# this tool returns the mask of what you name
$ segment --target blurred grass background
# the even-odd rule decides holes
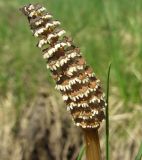
[[[111,78],[112,80],[111,85],[117,87],[122,99],[125,99],[126,103],[129,102],[140,103],[142,100],[142,76],[141,72],[142,64],[142,23],[141,14],[142,4],[141,0],[132,0],[131,2],[127,0],[106,0],[108,1],[100,0],[101,1],[93,0],[88,1],[86,0],[67,0],[69,1],[63,0],[58,1],[56,0],[42,0],[40,1],[35,1],[41,3],[48,7],[48,10],[53,14],[55,18],[59,19],[62,23],[63,28],[71,34],[76,43],[80,47],[88,62],[94,69],[97,75],[103,80],[104,85],[106,82],[106,74],[109,62],[112,62],[112,73]],[[6,0],[8,1],[0,0],[0,11],[1,15],[0,24],[0,49],[1,55],[0,64],[0,89],[2,94],[11,88],[18,99],[19,103],[33,95],[38,88],[38,83],[51,82],[48,74],[45,68],[45,63],[42,59],[38,49],[35,46],[35,40],[31,35],[28,29],[25,18],[21,14],[18,9],[25,4],[29,3],[29,0]],[[30,3],[35,2],[31,0]]]
[[[114,120],[122,120],[122,122],[118,126],[115,131],[121,134],[119,135],[126,137],[122,129],[122,124],[128,126],[130,130],[140,123],[142,114],[142,109],[139,108],[142,104],[142,16],[142,0],[88,0],[37,0],[39,1],[31,0],[0,0],[0,56],[0,97],[1,101],[10,91],[14,97],[14,106],[16,106],[18,111],[23,104],[27,104],[37,93],[39,89],[39,86],[46,86],[47,83],[54,87],[54,83],[51,79],[50,75],[46,69],[45,62],[39,53],[39,49],[35,48],[36,41],[34,37],[32,37],[26,20],[18,9],[25,4],[30,3],[40,3],[47,7],[49,12],[53,14],[55,19],[62,21],[62,26],[73,38],[75,42],[81,49],[88,63],[93,67],[96,74],[102,81],[104,89],[106,88],[107,72],[108,66],[110,62],[112,63],[111,72],[110,94],[113,111],[112,110],[112,115],[119,114],[120,116],[111,117]],[[126,122],[123,121],[126,117]],[[126,129],[124,125],[123,129]]]

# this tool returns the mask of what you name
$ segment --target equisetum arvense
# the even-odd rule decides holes
[[[38,42],[37,46],[41,49],[43,54],[43,58],[47,61],[47,68],[49,68],[52,74],[53,78],[56,82],[56,89],[60,91],[67,106],[67,109],[71,114],[76,126],[79,126],[83,128],[99,128],[100,124],[104,118],[104,109],[106,104],[103,91],[102,90],[99,79],[97,79],[91,67],[87,65],[81,53],[79,48],[75,46],[71,38],[65,36],[66,32],[62,29],[60,29],[60,22],[56,20],[53,20],[52,15],[47,12],[45,8],[38,4],[32,5],[34,4],[30,4],[25,6],[21,9],[23,13],[27,16],[33,35],[38,38]]]

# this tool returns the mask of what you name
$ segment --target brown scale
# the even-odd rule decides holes
[[[78,72],[74,72],[73,75],[69,75],[71,76],[64,74],[63,74],[60,80],[55,83],[58,84],[62,84],[64,80],[68,80],[78,77],[78,75],[84,72],[84,69],[80,70]]]
[[[79,102],[81,103],[77,102],[73,102],[76,103],[77,108],[80,110],[80,107],[82,110],[82,106],[78,107],[78,104],[88,103],[89,108],[90,106],[91,110],[98,110],[98,111],[102,110],[105,106],[105,102],[102,100],[100,100],[100,103],[97,101],[93,103],[89,103],[88,102],[88,98],[87,100],[83,100]],[[67,102],[67,105],[70,106],[70,103]],[[72,107],[74,108],[75,111],[76,109],[76,107]],[[86,108],[88,108],[87,106]],[[85,107],[84,106],[84,108],[85,108]]]
[[[97,122],[101,122],[104,117],[105,116],[99,115],[98,114],[98,118],[95,114],[95,116],[89,115],[84,115],[83,113],[82,117],[76,116],[73,114],[74,121],[77,123],[83,123],[91,125],[91,126],[94,125],[94,119],[96,122],[96,124],[100,124]],[[82,118],[84,117],[89,117],[86,119]]]
[[[87,124],[89,124],[87,123],[94,125],[91,123],[95,121],[94,120],[97,122],[98,122],[98,118],[94,117],[94,119],[87,119],[83,120],[82,118],[82,121]],[[99,122],[100,122],[100,121],[99,120]]]
[[[51,34],[55,34],[60,31],[63,31],[61,29],[55,28],[52,32],[52,28],[50,27],[48,28],[50,29],[45,31],[47,32],[41,35],[40,36],[40,40],[45,39],[46,40],[50,33]],[[51,46],[54,46],[57,42],[58,41],[60,40],[61,41],[60,39],[62,38],[58,36],[54,36],[56,37],[52,37],[49,43],[47,40],[47,44]],[[48,50],[48,48],[44,48],[47,50]]]
[[[95,109],[99,110],[105,107],[105,103],[103,101],[102,103],[102,99],[100,103],[97,102],[97,101],[93,103],[89,103],[89,106],[93,109],[91,110]]]
[[[60,74],[56,71],[55,70],[53,71],[50,70],[52,74],[52,76],[55,81],[56,82],[57,82],[60,76]]]
[[[36,11],[41,8],[43,7],[41,5],[37,3],[38,4],[34,4],[34,9],[30,9],[31,4],[30,4],[27,6],[26,7],[28,12]]]
[[[63,66],[63,74],[69,76],[70,77],[72,76],[68,74],[68,71],[69,67],[74,67],[81,66],[81,63],[79,61],[75,61],[77,62],[75,63],[72,62],[71,64],[71,61],[69,65],[68,63],[68,68],[65,66]],[[71,74],[75,74],[73,73],[77,74],[75,73],[80,71],[78,70],[84,70],[85,66],[85,63],[84,66],[82,64],[83,68],[84,69],[77,69],[77,71],[75,71]]]
[[[47,60],[47,63],[52,63],[52,60],[50,60],[54,57],[60,57],[65,55],[64,49],[63,48],[59,48],[57,52],[56,50],[55,54],[54,52],[52,56],[45,60]],[[47,51],[53,47],[48,48],[50,47],[43,49],[42,48],[43,55],[47,53],[45,52],[49,52]],[[54,59],[54,61],[55,61],[55,60]]]
[[[100,122],[92,120],[90,121],[83,121],[81,122],[81,126],[87,126],[87,128],[90,126],[92,126],[92,128],[99,128],[100,126]]]
[[[41,9],[39,8],[37,9],[36,10],[36,11],[35,10],[31,10],[30,13],[32,12],[35,11],[35,13],[32,17],[28,17],[31,19],[34,19],[38,17],[43,16],[43,14],[45,11],[40,12],[42,11],[39,12],[38,9]]]
[[[93,73],[93,69],[91,67],[87,66],[86,65],[85,71],[87,75],[88,73],[88,75]]]
[[[82,77],[82,81],[85,77],[86,75],[86,77],[89,76],[87,77],[91,80],[89,81],[95,81],[98,79],[94,76],[95,77],[89,77],[90,76],[88,75],[93,73],[91,68],[87,66],[84,66],[84,68],[80,70],[77,70],[79,71],[72,73],[74,74],[70,76],[69,77],[65,71],[63,75],[61,78],[57,83],[58,84],[62,84],[64,80],[69,79],[69,80],[74,78],[77,77],[79,78]],[[77,85],[83,85],[81,84],[80,84],[77,82],[76,81]],[[76,87],[76,85],[74,85],[74,90]],[[89,83],[84,83],[87,84]]]
[[[72,110],[71,108],[71,112],[74,118],[79,118],[79,116],[82,120],[83,117],[90,117],[88,118],[93,119],[95,117],[100,117],[100,113],[102,117],[103,115],[102,116],[103,112],[101,109],[93,108],[89,108],[92,106],[86,107],[79,106],[81,107],[76,106],[75,108],[74,106]],[[94,115],[93,110],[97,111],[95,110],[99,111],[97,112],[99,113]]]
[[[70,48],[68,47],[65,46],[65,47],[58,48],[60,49],[54,53],[53,54],[52,56],[48,58],[48,63],[54,60],[56,60],[60,58],[60,56],[64,56],[66,53],[65,52],[66,48]],[[69,41],[65,40],[67,39],[63,37],[63,39],[61,40],[54,41],[56,42],[53,44],[49,44],[50,47],[43,49],[42,50],[42,51],[44,55],[47,51],[48,53],[48,49],[49,51],[52,47],[53,49],[55,45],[62,42],[66,43]],[[63,53],[60,53],[61,52]]]
[[[81,85],[80,84],[80,89],[78,86],[77,89],[76,88],[73,92],[71,91],[72,92],[67,92],[69,96],[70,95],[73,97],[78,95],[81,94],[85,93],[89,88],[93,89],[94,88],[95,90],[96,87],[96,82],[94,81],[89,81],[88,83]],[[96,92],[98,98],[98,94],[99,95],[101,96],[102,94],[101,90],[100,93],[98,90],[100,89],[96,89],[96,91],[93,91],[94,92]],[[92,91],[91,92],[89,93],[92,93]]]
[[[62,51],[60,49],[60,53],[58,50],[56,56],[55,54],[50,58],[48,60],[49,66],[51,64],[52,65],[56,63],[58,61],[62,61],[60,60],[64,59],[70,54],[76,50],[70,50],[66,52],[65,52],[63,48]],[[73,59],[72,56],[68,62],[71,61],[75,60],[75,59],[80,57],[81,59],[81,55],[78,54],[78,56],[75,56]],[[56,41],[56,43],[57,43],[57,42]],[[68,46],[68,48],[69,48],[69,47]],[[62,52],[62,53],[61,54],[61,52]],[[57,54],[58,54],[58,55],[57,56]],[[53,61],[53,59],[54,59],[54,60]],[[64,63],[64,65],[65,65],[65,64]]]
[[[33,15],[34,16],[30,18],[34,18],[36,15],[36,17],[41,16],[43,16],[44,13],[48,13],[44,10],[45,11],[40,11],[38,10],[42,8],[43,7],[37,4],[36,6],[35,4],[35,8],[31,10],[27,10],[29,13],[30,11],[30,13],[34,11],[36,13]]]
[[[77,108],[73,108],[71,111],[71,114],[75,117],[79,117],[81,115],[86,115],[84,116],[88,117],[92,115],[91,111],[89,107],[84,108],[82,107],[75,107]]]
[[[97,82],[98,79],[94,76],[93,77],[89,77],[90,84],[92,82],[94,82],[99,85],[100,85],[100,81]],[[92,85],[93,85],[93,84],[92,83]]]
[[[89,123],[87,122],[88,123],[82,122],[81,121],[80,126],[84,127],[82,128],[99,128],[100,126],[100,122],[97,122],[93,121]],[[91,126],[92,127],[90,127],[90,126]]]
[[[96,88],[96,84],[97,85],[99,84],[95,82],[97,81],[90,81],[89,86],[91,88]]]
[[[98,118],[94,117],[93,117],[86,119],[81,118],[77,117],[74,117],[74,120],[77,122],[82,123],[80,122],[89,123],[93,121],[94,121],[94,118],[97,122],[98,120]],[[84,115],[84,117],[90,117],[85,115]],[[91,115],[90,114],[90,116],[91,116]]]
[[[85,80],[83,79],[87,78],[87,75],[84,73],[82,73],[78,75],[78,78],[81,80]]]
[[[81,88],[77,91],[73,91],[70,95],[73,97],[78,95],[81,94],[82,94],[87,91],[88,87],[86,86],[82,86],[82,88]]]
[[[42,37],[40,38],[47,37],[48,37],[48,35],[52,33],[54,31],[55,27],[58,27],[56,26],[51,26],[53,27],[49,26],[51,27],[46,28],[43,32],[39,34],[39,38]],[[40,28],[39,27],[39,29],[40,29]]]
[[[25,11],[24,7],[21,9],[23,13],[27,16],[28,16],[28,19],[34,19],[38,17],[40,17],[44,15],[45,11],[41,11],[43,12],[40,11],[40,12],[37,10],[41,8],[35,9],[35,8],[31,10],[30,11],[27,7]],[[31,17],[29,17],[29,15],[31,12],[35,11],[35,14]]]
[[[52,23],[54,21],[51,19],[52,18],[48,19],[41,24],[43,25],[39,25],[39,26],[35,28],[32,24],[32,29],[34,34],[35,32],[35,31],[40,29],[43,28],[44,28],[44,31],[41,33],[40,33],[38,37],[41,38],[46,37],[47,38],[49,34],[53,32],[56,28],[57,27],[60,25],[49,26],[47,29],[45,25],[48,23]],[[35,19],[38,17],[33,18]],[[29,21],[31,21],[30,18]]]
[[[64,86],[64,85],[68,85],[69,80],[63,80],[65,81],[61,84]]]
[[[71,102],[78,103],[82,103],[80,102],[84,101],[88,102],[91,98],[93,94],[93,92],[90,92],[86,98],[85,96],[82,98],[80,98],[76,100],[71,100],[73,99],[68,98],[68,100],[64,101],[67,103],[65,104],[70,104]]]
[[[68,73],[67,73],[69,68],[71,67],[82,66],[80,65],[85,66],[85,62],[83,58],[79,57],[74,57],[76,58],[72,58],[69,62],[65,64],[61,67],[63,72],[65,72],[63,73],[68,75]],[[75,70],[74,72],[76,72]]]
[[[87,97],[85,96],[74,101],[75,100],[71,100],[70,98],[67,100],[66,101],[67,104],[71,104],[69,103],[74,102],[74,104],[77,100],[77,103],[79,103],[83,101],[85,101],[89,103],[89,101],[94,97],[98,97],[96,98],[100,99],[102,95],[101,93],[103,93],[99,91],[99,95],[98,93],[97,95],[98,91],[97,90],[98,90],[98,89],[95,91],[89,93]]]
[[[90,74],[88,71],[88,66],[85,66],[84,69],[77,71],[79,72],[73,72],[75,73],[71,76],[63,75],[59,81],[58,80],[56,84],[62,84],[64,80],[69,80],[77,77],[80,78],[81,77],[83,79],[86,77]],[[77,83],[77,85],[83,85],[78,83]],[[76,85],[74,84],[75,85],[74,90],[76,87]],[[96,81],[96,78],[95,79]]]
[[[29,18],[29,21],[30,25],[33,30],[40,28],[38,27],[43,27],[46,23],[52,19],[52,17],[50,18],[44,18],[47,14],[48,13],[43,13],[43,14],[37,17],[31,18]],[[40,21],[41,21],[41,23],[37,25],[35,25],[36,22]]]
[[[61,66],[60,67],[64,72],[71,64],[75,62],[79,64],[80,64],[81,58],[76,56],[77,57],[71,58],[69,59],[71,60],[69,60]],[[55,61],[51,61],[49,62],[49,66],[51,66],[55,64],[56,64],[56,62],[61,60],[62,59],[64,59],[68,56],[65,54],[60,54],[60,50],[59,52],[58,50],[56,53],[59,54],[61,55],[60,56],[60,58],[59,59]],[[63,50],[62,53],[65,53]]]
[[[56,84],[60,84],[63,83],[64,79],[70,79],[71,76],[67,76],[64,71],[64,69],[61,70],[60,68],[60,72],[56,70],[51,71],[53,75],[53,78],[59,81],[56,81]],[[47,59],[47,63],[49,64],[52,63],[53,56],[54,57],[56,57],[56,61],[58,57],[58,60],[60,56],[61,57],[65,56],[65,53],[63,48],[61,48],[55,53],[57,54],[54,54],[51,58]],[[46,52],[47,52],[47,49],[45,49],[41,51]],[[58,80],[58,77],[61,76],[61,80]],[[55,58],[54,59],[55,62]]]
[[[50,41],[50,44],[54,44],[58,41],[60,37],[58,36],[54,37],[52,37]]]
[[[63,72],[59,74],[55,71],[53,71],[51,72],[55,75],[53,76],[57,78],[56,79],[58,78],[55,76],[60,75],[61,76],[60,79],[59,78],[56,82],[56,84],[64,84],[62,83],[66,80],[70,80],[78,76],[78,74],[85,72],[84,71],[84,69],[82,69],[78,70],[78,71],[73,73],[73,75],[68,75],[67,72]],[[73,85],[74,87],[75,88],[76,88],[76,84],[79,85],[83,85],[78,83],[79,82],[75,82],[77,83]]]
[[[30,4],[29,6],[23,6],[23,8],[20,8],[20,9],[24,15],[26,15],[29,20],[29,15],[31,11],[29,9]]]
[[[81,94],[81,90],[84,90],[82,89],[86,87],[87,89],[88,87],[88,86],[87,82],[83,84],[81,83],[76,82],[76,83],[71,85],[71,89],[67,89],[66,91],[62,91],[62,94],[67,95],[73,95],[71,96],[75,95],[80,92]],[[65,80],[65,84],[68,85],[69,84],[69,80]],[[66,82],[67,82],[67,83],[66,84]],[[63,84],[63,86],[64,86],[64,85]]]
[[[102,121],[102,119],[105,119],[104,111],[99,111],[97,116],[96,116],[99,121]]]
[[[83,94],[88,90],[88,86],[87,85],[83,85],[82,88],[80,84],[80,89],[78,86],[75,90],[73,87],[71,91],[63,92],[65,93],[69,96],[73,97],[78,96],[78,95]],[[80,97],[79,99],[81,99]],[[84,97],[85,97],[85,96],[84,95]],[[83,98],[82,97],[82,99],[83,99]]]
[[[65,49],[61,51],[65,53],[61,53],[60,55],[60,52],[55,55],[53,55],[53,56],[48,58],[48,63],[50,63],[52,61],[56,61],[57,60],[62,56],[64,56],[68,53],[70,52],[66,52]],[[70,45],[67,49],[71,50],[69,51],[71,52],[75,50],[73,49],[75,49],[73,45],[71,47]],[[47,49],[43,51],[44,52],[49,49],[47,47]],[[62,41],[63,43],[63,40]],[[56,41],[56,43],[57,43],[57,42]],[[54,45],[55,45],[55,44],[54,43]],[[44,54],[45,53],[43,53],[43,54]]]
[[[51,33],[57,36],[52,37],[50,40],[50,44],[54,44],[52,45],[56,44],[56,43],[59,39],[60,41],[65,38],[63,37],[65,36],[60,36],[60,37],[56,34],[61,31],[63,30],[61,29],[55,28],[53,32]]]
[[[100,96],[101,98],[103,91],[102,93],[102,89],[99,85],[97,89],[98,90],[96,90],[94,95],[100,99]]]
[[[82,89],[83,86],[86,87],[84,86],[88,87],[88,83],[90,82],[82,83],[77,82],[74,84],[72,84],[71,88],[72,86],[72,90],[63,91],[63,93],[67,93],[65,94],[70,95],[73,89],[74,92],[76,92]],[[66,82],[64,83],[61,84],[63,85],[67,84],[66,85],[69,83],[65,83],[70,81],[66,79],[64,80]]]
[[[82,108],[82,106],[80,107],[78,107],[79,104],[88,103],[88,101],[84,100],[83,100],[79,102],[73,102],[76,104],[77,108]],[[71,104],[67,102],[67,105],[70,106]],[[74,107],[73,106],[73,108],[74,108]],[[87,107],[86,106],[86,108],[87,108]]]
[[[64,43],[68,42],[71,43],[71,46],[64,48],[62,48],[62,52],[65,52],[61,54],[61,53],[57,51],[59,53],[56,54],[52,54],[54,55],[49,58],[48,59],[48,63],[53,62],[51,61],[55,61],[61,58],[62,57],[67,55],[71,53],[72,52],[77,52],[79,55],[78,48],[75,48],[75,47],[72,42],[68,41],[65,36],[61,39],[63,40],[58,41],[55,43],[54,44],[54,45],[60,42],[66,42]]]
[[[69,42],[73,47],[73,42],[69,40],[69,37],[68,40],[66,36],[62,36],[62,37],[59,38],[61,39],[57,38],[59,39],[52,44],[51,42],[50,46],[54,47],[55,45],[62,42],[66,43]],[[59,30],[62,31],[58,28],[55,28],[51,34],[53,34],[59,31]],[[70,46],[68,47],[64,47],[64,53],[69,47],[70,49]],[[48,36],[47,35],[47,37],[48,37]]]
[[[34,30],[38,28],[43,26],[45,23],[45,21],[40,17],[36,17],[35,19],[31,19],[33,18],[29,19],[29,22],[32,30]],[[42,21],[41,22],[39,25],[35,25],[36,21],[37,23],[38,21]]]
[[[84,63],[82,62],[79,57],[73,60],[72,58],[71,61],[69,61],[69,63],[67,63],[61,67],[57,67],[57,72],[58,72],[58,75],[62,75],[63,78],[65,74],[65,76],[72,77],[67,74],[67,72],[69,67],[74,67],[78,65],[82,65]],[[76,73],[76,71],[73,74]],[[57,52],[56,52],[57,53]],[[75,62],[75,63],[74,63]],[[78,72],[78,71],[77,72]]]

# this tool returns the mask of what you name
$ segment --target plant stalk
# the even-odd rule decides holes
[[[98,132],[98,131],[97,127],[96,129],[83,129],[84,133],[85,140],[86,146],[86,160],[101,160],[101,156],[100,143]]]

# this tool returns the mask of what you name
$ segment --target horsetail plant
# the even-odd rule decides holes
[[[100,80],[96,78],[95,74],[93,72],[92,68],[87,65],[81,53],[79,48],[75,46],[71,38],[68,38],[65,34],[66,32],[60,28],[60,22],[52,19],[52,15],[47,12],[45,8],[38,4],[33,5],[32,3],[21,8],[21,11],[27,16],[33,35],[39,39],[37,46],[41,49],[43,54],[43,58],[47,61],[47,68],[49,68],[52,74],[53,78],[56,82],[56,89],[60,91],[67,106],[67,110],[71,113],[73,121],[74,121],[75,125],[81,127],[84,132],[86,143],[86,154],[87,160],[99,160],[101,159],[99,138],[98,134],[98,130],[102,121],[104,118],[104,109],[106,104],[103,91],[100,84]]]

